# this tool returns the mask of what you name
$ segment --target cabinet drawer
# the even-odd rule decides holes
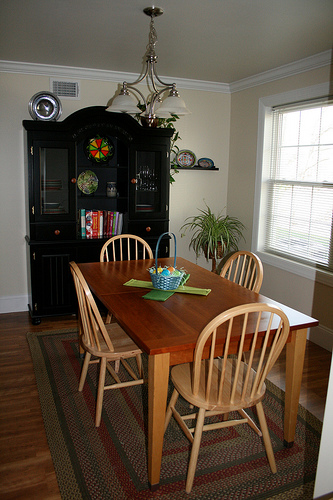
[[[128,233],[137,235],[143,238],[152,237],[156,236],[157,237],[161,235],[164,232],[168,231],[168,221],[133,221],[128,223]]]
[[[51,241],[55,241],[72,240],[76,239],[76,224],[70,223],[71,224],[57,223],[52,223],[48,224],[35,224],[35,239],[39,241],[44,241],[42,240]]]

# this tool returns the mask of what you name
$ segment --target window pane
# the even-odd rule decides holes
[[[298,158],[297,173],[297,180],[302,181],[317,181],[317,175],[318,155],[319,147],[315,145],[312,146],[306,146],[299,148]]]
[[[333,111],[333,107],[332,105],[323,108],[321,129],[320,142],[322,144],[332,144],[333,140],[333,117],[332,119]]]
[[[282,125],[281,146],[288,146],[298,144],[299,131],[300,111],[290,112],[284,113],[282,119],[281,118]]]
[[[328,146],[326,147],[324,146],[320,148],[318,163],[318,173],[317,182],[328,182],[333,183],[333,147]]]
[[[297,176],[297,169],[298,147],[283,147],[280,151],[280,157],[279,162],[277,168],[277,173],[276,178],[283,179],[296,180]]]
[[[321,121],[321,106],[320,108],[303,110],[301,113],[300,128],[300,133],[299,144],[303,145],[316,144],[319,142],[320,127]]]

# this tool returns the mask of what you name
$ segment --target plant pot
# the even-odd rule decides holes
[[[222,245],[221,242],[218,242],[216,256],[216,258],[215,257],[212,252],[209,252],[208,258],[212,260],[212,267],[211,271],[214,272],[216,271],[216,259],[223,259],[224,253],[225,253]],[[205,253],[206,259],[207,257],[207,250],[206,248]]]

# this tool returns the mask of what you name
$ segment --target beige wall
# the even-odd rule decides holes
[[[190,149],[199,157],[206,156],[213,159],[219,171],[181,171],[175,175],[176,182],[170,187],[170,228],[177,236],[178,254],[195,262],[196,258],[192,250],[188,250],[189,236],[180,238],[180,228],[186,218],[196,213],[198,208],[204,208],[204,201],[216,212],[223,211],[226,206],[229,214],[240,218],[246,227],[244,248],[251,249],[257,148],[258,106],[260,98],[329,81],[329,68],[325,67],[230,94],[191,90],[181,90],[181,94],[192,114],[181,118],[176,125],[182,139],[177,145],[182,149]],[[27,283],[26,246],[24,238],[26,233],[25,212],[23,128],[22,120],[29,119],[28,106],[29,99],[36,92],[49,89],[49,77],[11,73],[0,73],[0,135],[1,157],[0,209],[2,215],[0,223],[0,312],[26,309]],[[327,286],[264,264],[265,272],[262,293],[315,316],[329,332],[333,331],[331,299],[333,290]],[[81,80],[81,100],[62,99],[63,111],[61,121],[76,110],[87,106],[105,105],[113,95],[118,84],[103,81]],[[197,262],[210,270],[210,264],[201,256]]]
[[[26,231],[26,209],[24,183],[24,153],[22,120],[31,119],[28,110],[28,103],[33,94],[42,90],[49,90],[49,77],[9,73],[0,73],[0,146],[1,150],[0,169],[1,173],[0,192],[0,208],[1,212],[0,225],[0,312],[14,311],[26,309],[27,291],[26,244],[24,238]],[[230,94],[182,90],[181,94],[192,113],[182,118],[177,124],[182,140],[178,142],[181,149],[191,149],[198,157],[205,156],[211,157],[220,168],[218,172],[183,171],[176,175],[176,183],[171,186],[170,227],[177,237],[179,255],[195,260],[194,252],[189,253],[186,238],[181,239],[179,229],[185,218],[197,212],[197,207],[203,207],[203,198],[216,210],[222,210],[227,204],[228,158],[229,152]],[[86,80],[81,80],[81,100],[62,99],[63,112],[60,121],[75,111],[86,106],[105,105],[114,94],[117,85],[109,82]],[[203,258],[202,264],[209,266]]]
[[[240,218],[246,226],[246,243],[243,248],[251,249],[255,188],[256,165],[259,99],[265,97],[328,82],[330,78],[330,67],[326,67],[251,88],[243,91],[233,93],[231,97],[230,152],[228,183],[228,212]],[[264,279],[261,293],[310,315],[314,315],[328,334],[328,342],[332,342],[333,324],[332,289],[326,285],[316,283],[312,280],[296,275],[264,263]]]

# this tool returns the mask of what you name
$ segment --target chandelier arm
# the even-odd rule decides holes
[[[137,92],[142,99],[146,109],[146,113],[148,110],[147,102],[144,96],[141,92],[141,91],[134,87],[132,83],[124,82],[124,85],[126,85],[126,88],[131,90],[133,92]],[[138,111],[139,113],[139,108]],[[134,83],[136,83],[135,81]]]
[[[129,86],[132,86],[141,82],[147,77],[148,73],[148,63],[147,61],[145,71],[142,76],[139,76],[139,78],[133,82],[127,83],[129,82],[122,82],[125,84]]]
[[[162,85],[168,88],[169,89],[176,88],[176,84],[174,83],[167,83],[162,81],[157,74],[155,67],[155,65],[153,65],[153,73],[158,82]]]

